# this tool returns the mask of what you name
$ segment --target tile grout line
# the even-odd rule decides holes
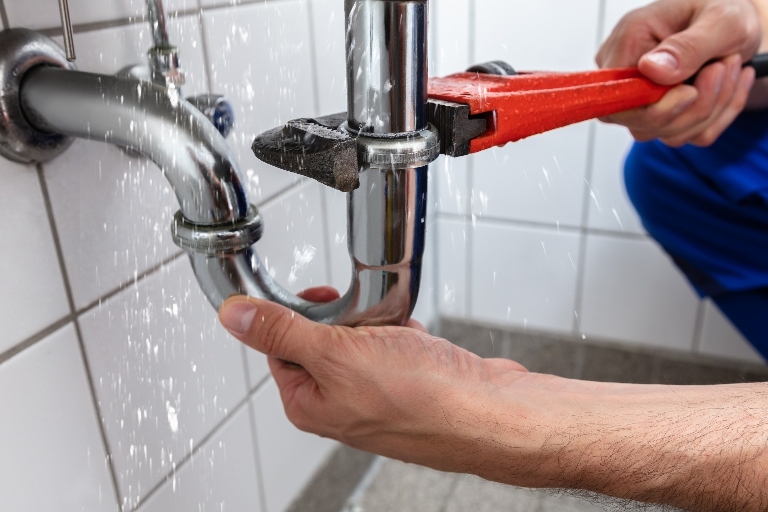
[[[127,289],[140,283],[144,280],[172,263],[176,260],[187,254],[184,250],[180,250],[141,273],[137,274],[134,278],[121,284],[117,287],[108,292],[98,299],[93,301],[75,312],[75,317],[79,317],[98,307],[104,303]]]
[[[55,332],[64,327],[74,319],[73,314],[69,314],[47,326],[31,336],[23,340],[9,349],[2,353],[0,353],[0,364],[7,362],[15,356],[36,344]]]
[[[581,226],[579,230],[580,235],[579,246],[579,250],[576,281],[576,287],[574,299],[574,316],[572,320],[572,333],[577,334],[581,334],[581,322],[580,315],[583,303],[583,296],[585,279],[587,244],[589,233],[588,223],[589,219],[589,211],[590,207],[589,198],[590,183],[593,175],[595,146],[596,142],[596,125],[593,120],[589,125],[588,131],[587,150],[585,181],[582,194],[582,211]]]
[[[134,512],[138,511],[149,499],[152,496],[158,492],[174,473],[178,473],[211,439],[239,413],[242,408],[248,404],[253,396],[260,391],[269,379],[267,378],[262,381],[260,385],[251,391],[247,392],[245,397],[238,402],[214,427],[196,443],[191,451],[178,461],[175,468],[168,471],[163,477],[147,494],[140,498],[139,503],[131,509]]]
[[[6,29],[10,28],[10,24],[8,18],[6,9],[4,4],[4,0],[0,0],[0,22],[2,22],[3,27]]]
[[[516,219],[505,219],[496,217],[482,216],[478,216],[475,223],[486,224],[501,225],[503,226],[545,230],[575,234],[582,232],[587,234],[624,239],[639,240],[647,240],[650,238],[646,233],[622,232],[596,228],[583,228],[571,226],[552,224],[544,222],[520,220]],[[471,221],[472,215],[464,215],[447,212],[438,212],[439,218],[446,220],[458,221],[470,219]]]
[[[52,323],[4,352],[0,354],[0,364],[4,363],[75,319],[92,310],[132,286],[136,285],[176,260],[187,254],[184,250],[180,250],[164,260],[111,290],[92,302]],[[294,189],[309,180],[303,179],[285,188],[269,197],[262,205],[270,206],[283,199]]]
[[[473,230],[472,232],[474,218],[472,208],[472,200],[474,180],[473,181],[474,161],[474,157],[466,157],[470,158],[467,162],[466,191],[465,206],[467,214],[465,218],[465,267],[464,269],[465,277],[464,317],[468,318],[472,318],[472,287],[473,283],[472,260],[472,245],[474,241]],[[476,4],[475,0],[468,0],[468,12],[467,21],[468,27],[467,38],[467,46],[468,58],[470,65],[475,64],[476,54],[476,44],[475,40],[476,36],[475,26],[476,18]]]
[[[99,298],[80,309],[63,317],[22,341],[13,347],[0,354],[0,364],[4,363],[16,355],[27,349],[75,319],[90,311],[111,298],[130,287],[137,284],[180,257],[186,254],[184,251],[180,251],[140,274],[131,280],[120,285]]]
[[[260,507],[263,512],[267,512],[267,506],[263,472],[258,445],[258,435],[255,417],[256,412],[252,403],[252,398],[255,392],[249,393],[247,406],[248,408],[250,432],[253,449],[254,465],[255,463],[257,478],[257,484],[259,492],[259,501]],[[267,376],[257,388],[260,389],[270,379]]]
[[[138,15],[86,23],[73,24],[73,32],[77,34],[101,30],[109,28],[123,27],[147,22],[145,15]],[[277,2],[282,0],[241,0],[235,5],[230,3],[226,3],[205,7],[197,7],[190,9],[183,9],[169,12],[165,15],[170,19],[198,14],[201,15],[207,12],[225,9],[233,9],[238,7],[251,5]],[[50,37],[62,35],[62,29],[59,25],[37,29],[36,31]]]
[[[119,511],[121,505],[121,498],[119,490],[117,476],[105,430],[102,416],[90,366],[86,353],[84,341],[78,320],[71,285],[66,266],[48,189],[42,165],[38,163],[35,166],[46,211],[61,275],[73,323],[91,398],[93,410],[95,413],[102,443],[107,459],[107,465],[113,487],[114,496]]]

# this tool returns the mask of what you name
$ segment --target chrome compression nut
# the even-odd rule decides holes
[[[257,208],[251,205],[245,218],[235,224],[212,225],[208,226],[194,224],[186,220],[179,210],[175,215],[171,227],[171,231],[174,243],[181,248],[189,252],[214,255],[224,253],[235,253],[249,248],[262,238],[263,230],[263,223]]]
[[[354,131],[345,123],[342,127],[352,135],[356,137],[358,152],[358,162],[360,166],[375,168],[394,169],[405,169],[426,166],[438,158],[440,154],[440,142],[437,128],[431,124],[426,128],[417,132],[380,135],[373,135]]]

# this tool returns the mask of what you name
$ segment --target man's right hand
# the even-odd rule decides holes
[[[604,121],[627,126],[638,141],[645,141],[658,138],[668,145],[677,147],[689,143],[701,146],[711,145],[744,109],[755,81],[754,69],[741,67],[743,63],[752,58],[760,47],[762,37],[761,16],[763,22],[768,12],[768,0],[662,0],[629,13],[619,23],[599,51],[596,60],[600,68],[637,66],[642,74],[659,84],[672,85],[684,82],[704,66],[692,85],[680,85],[672,89],[656,104],[606,117]]]

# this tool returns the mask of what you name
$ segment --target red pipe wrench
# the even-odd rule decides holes
[[[429,120],[437,126],[441,139],[441,152],[454,156],[478,152],[571,124],[644,106],[658,102],[671,87],[656,84],[641,75],[635,67],[570,73],[523,73],[507,76],[477,72],[458,73],[447,77],[429,79]],[[755,67],[758,76],[768,76],[768,54],[761,54],[745,65]]]

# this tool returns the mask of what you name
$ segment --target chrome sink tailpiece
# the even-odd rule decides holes
[[[250,204],[239,166],[223,135],[231,126],[231,112],[218,96],[181,99],[179,87],[184,82],[176,51],[168,42],[160,0],[147,0],[156,44],[150,52],[150,66],[128,68],[114,77],[76,71],[61,48],[51,40],[31,30],[13,29],[0,32],[0,155],[21,162],[46,162],[65,150],[73,137],[104,141],[147,156],[160,167],[176,194],[180,207],[171,226],[175,242],[187,251],[199,284],[216,309],[231,295],[244,294],[277,302],[317,322],[346,325],[403,325],[410,317],[418,296],[425,239],[428,164],[437,157],[437,137],[427,124],[426,0],[345,0],[347,55],[348,108],[345,128],[353,137],[361,163],[356,183],[353,176],[348,197],[348,239],[353,268],[349,290],[339,300],[324,304],[306,301],[284,290],[267,272],[254,248],[264,229],[257,209]]]

